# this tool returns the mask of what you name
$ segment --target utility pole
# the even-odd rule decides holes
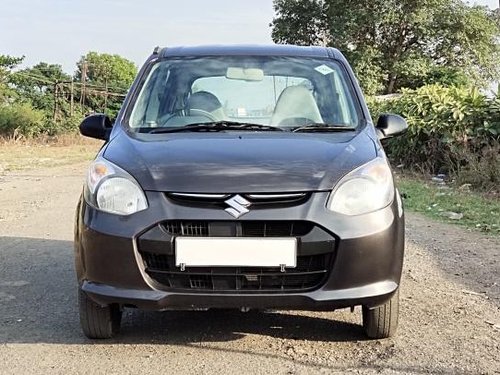
[[[104,102],[104,106],[103,113],[106,113],[107,108],[108,94],[108,80],[106,77],[105,83],[105,87]]]
[[[80,102],[82,109],[83,112],[85,104],[86,84],[87,68],[87,63],[84,59],[82,62],[81,73],[81,84],[82,82],[81,89],[81,93]]]
[[[53,121],[55,122],[57,117],[58,105],[57,99],[58,95],[58,83],[57,80],[54,84],[54,106],[53,117]]]
[[[74,82],[72,77],[70,84],[70,116],[73,116],[74,112]]]

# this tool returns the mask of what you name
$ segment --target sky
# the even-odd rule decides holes
[[[0,54],[7,54],[16,56],[25,55],[25,64],[29,66],[41,61],[62,64],[65,71],[73,73],[76,61],[88,51],[94,51],[119,54],[133,61],[140,66],[151,53],[155,46],[252,43],[263,44],[272,43],[269,25],[273,17],[272,0],[145,0],[0,0]]]
[[[73,73],[78,59],[89,51],[103,52],[122,55],[140,66],[156,45],[164,46],[210,44],[236,44],[241,43],[272,44],[270,24],[274,14],[271,0],[95,0],[0,0],[0,53],[15,56],[25,56],[24,66],[31,66],[41,61],[61,64],[66,72]],[[494,8],[498,7],[498,0],[477,0],[472,2]]]

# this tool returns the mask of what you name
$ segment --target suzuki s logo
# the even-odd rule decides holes
[[[231,207],[229,207],[224,210],[236,218],[237,218],[249,212],[250,211],[246,208],[252,204],[240,195],[235,195],[224,202]]]

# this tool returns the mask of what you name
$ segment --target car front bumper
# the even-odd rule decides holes
[[[173,288],[159,282],[148,271],[148,266],[143,254],[150,251],[167,256],[174,252],[174,236],[164,232],[162,224],[173,220],[227,222],[232,218],[223,209],[211,207],[196,207],[177,203],[158,192],[147,192],[148,209],[126,217],[104,213],[87,204],[82,197],[78,206],[75,235],[75,250],[76,270],[80,286],[93,300],[102,305],[116,303],[121,305],[153,310],[223,308],[261,308],[319,310],[328,310],[359,305],[372,307],[385,303],[398,288],[401,276],[404,248],[404,216],[396,198],[390,206],[373,213],[351,217],[332,213],[326,209],[327,192],[312,193],[306,201],[292,206],[255,209],[233,223],[251,222],[296,221],[312,223],[319,229],[321,239],[305,237],[301,239],[299,251],[304,255],[326,246],[331,246],[331,259],[326,277],[315,287],[298,290],[192,290]]]

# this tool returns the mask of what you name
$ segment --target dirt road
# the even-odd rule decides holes
[[[93,341],[83,338],[79,328],[76,300],[76,283],[73,269],[72,230],[74,209],[82,184],[85,164],[0,176],[0,374],[55,374],[200,373],[258,373],[289,374],[332,373],[400,373],[491,374],[500,373],[500,240],[431,221],[418,216],[407,215],[407,248],[401,295],[402,300],[400,328],[394,339],[367,342],[361,332],[359,307],[353,314],[346,310],[325,313],[293,312],[288,311],[243,313],[228,311],[158,313],[130,311],[125,313],[121,335],[111,341]]]

